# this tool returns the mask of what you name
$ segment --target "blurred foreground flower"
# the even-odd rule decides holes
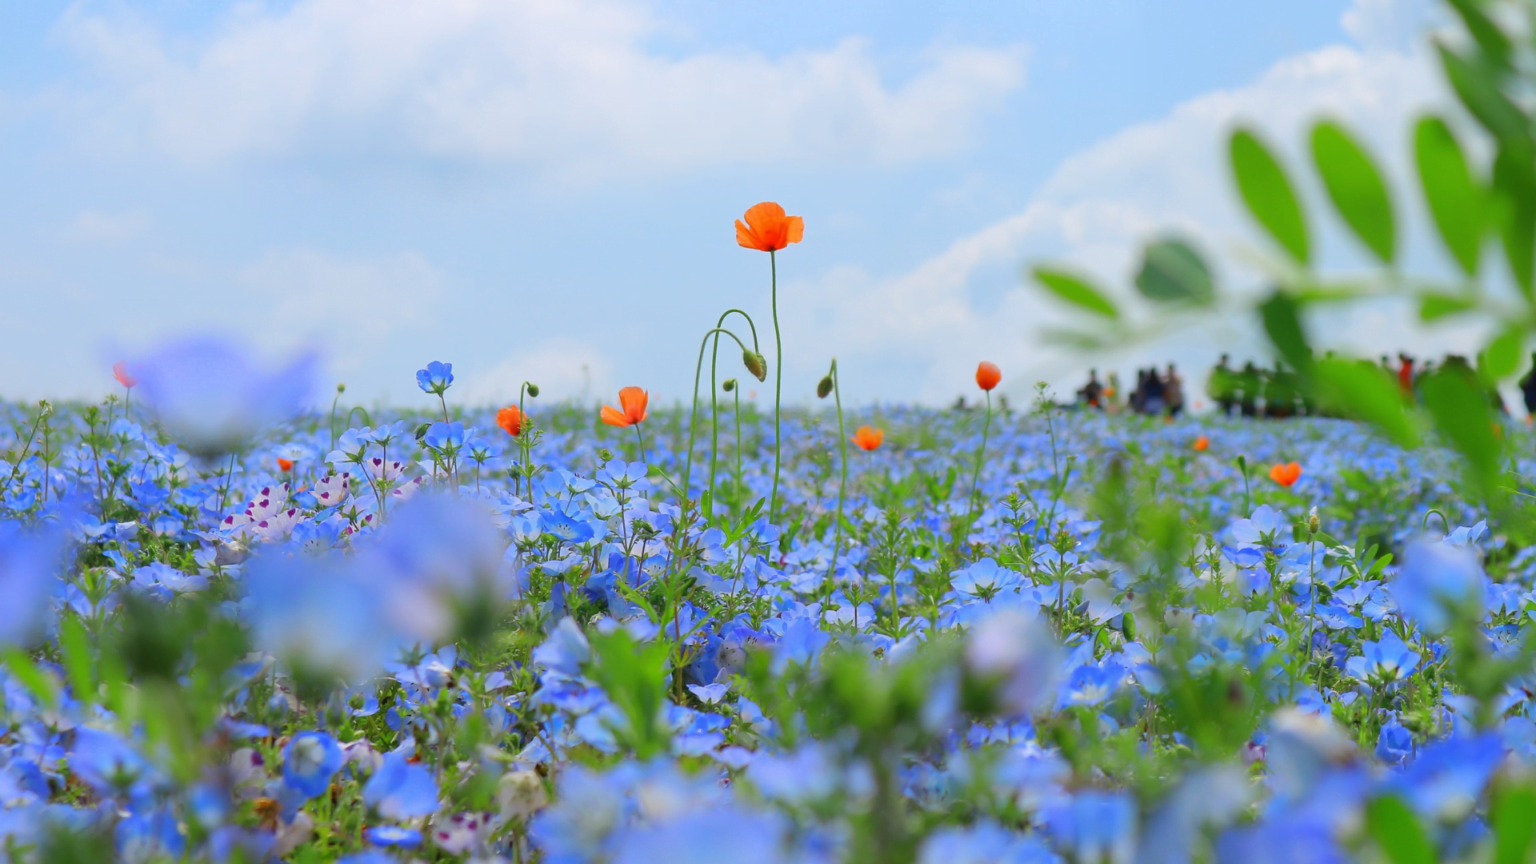
[[[1001,382],[1001,369],[994,363],[983,361],[978,366],[976,373],[976,383],[983,391],[991,391]]]
[[[218,338],[198,336],[167,344],[125,366],[137,380],[141,393],[166,431],[193,453],[207,458],[230,452],[264,426],[283,419],[301,410],[312,389],[315,356],[307,353],[281,368],[268,368],[243,349]]]
[[[65,562],[66,536],[58,526],[49,526],[37,532],[24,531],[16,522],[0,522],[0,646],[31,645],[49,631],[52,599],[65,588],[60,578]]]
[[[1269,472],[1270,479],[1282,487],[1290,487],[1298,480],[1302,473],[1302,469],[1298,462],[1293,461],[1289,463],[1273,465]]]
[[[1060,672],[1060,651],[1047,628],[1036,616],[1017,609],[1002,609],[980,622],[971,633],[964,653],[966,670],[983,681],[997,686],[996,697],[1004,713],[1013,716],[1025,715],[1051,701]]]

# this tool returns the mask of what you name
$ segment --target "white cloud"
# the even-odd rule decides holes
[[[1126,129],[1066,160],[1020,212],[964,238],[909,272],[884,279],[849,267],[788,287],[789,333],[796,354],[827,344],[846,346],[872,385],[860,395],[945,402],[964,389],[977,360],[999,361],[1015,399],[1025,396],[1034,380],[1076,381],[1090,363],[1119,367],[1177,360],[1186,371],[1207,365],[1220,350],[1262,358],[1265,344],[1247,315],[1235,315],[1091,360],[1040,344],[1042,325],[1066,321],[1059,306],[1020,278],[1023,263],[1045,259],[1064,262],[1091,274],[1136,309],[1126,292],[1143,242],[1167,229],[1193,238],[1212,261],[1224,286],[1252,292],[1261,278],[1249,265],[1266,243],[1238,203],[1228,174],[1225,141],[1236,123],[1256,126],[1281,151],[1296,177],[1303,177],[1305,131],[1318,116],[1339,116],[1363,137],[1396,177],[1395,189],[1412,194],[1405,167],[1410,119],[1423,106],[1447,101],[1423,49],[1385,49],[1404,20],[1423,25],[1403,8],[1418,4],[1359,0],[1348,21],[1369,47],[1335,45],[1285,59],[1249,85],[1200,95],[1156,121]],[[1318,335],[1335,345],[1371,352],[1414,346],[1424,353],[1468,346],[1476,331],[1463,328],[1427,335],[1400,309],[1378,304],[1344,319],[1321,323]],[[1327,264],[1349,266],[1358,262],[1357,251],[1326,211],[1321,194],[1303,183],[1314,230],[1321,234]],[[978,303],[982,287],[1001,298],[992,309]],[[1405,247],[1433,250],[1433,239],[1410,237]],[[1417,201],[1398,201],[1408,216],[1418,216]]]
[[[417,252],[404,252],[376,257],[347,257],[305,248],[273,250],[240,270],[233,280],[238,298],[231,305],[243,315],[242,331],[297,343],[302,341],[320,348],[333,371],[346,377],[369,370],[380,357],[390,352],[408,335],[430,330],[436,321],[435,311],[445,290],[445,275]]]
[[[555,339],[515,352],[487,370],[467,376],[458,395],[461,402],[472,405],[509,404],[516,399],[524,380],[539,385],[540,391],[539,402],[544,404],[568,400],[590,403],[603,398],[611,401],[616,390],[612,382],[611,366],[603,352],[586,342],[568,339]]]
[[[111,147],[148,146],[197,164],[234,158],[279,158],[330,153],[417,156],[491,163],[522,163],[582,177],[677,171],[715,164],[766,164],[790,160],[902,162],[952,152],[969,142],[980,119],[1023,83],[1023,49],[944,45],[931,48],[920,71],[898,85],[885,80],[863,41],[849,38],[828,49],[770,57],[743,49],[668,56],[647,50],[662,25],[636,0],[301,0],[282,10],[245,4],[207,40],[183,46],[136,20],[74,10],[61,23],[61,32],[99,74],[67,102],[93,139]]]
[[[138,237],[148,230],[152,221],[149,215],[143,211],[110,212],[95,210],[86,210],[77,214],[70,224],[66,233],[69,238],[80,242],[112,244]]]

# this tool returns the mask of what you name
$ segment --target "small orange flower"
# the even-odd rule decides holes
[[[1194,442],[1193,447],[1197,452],[1205,452],[1209,447],[1210,442],[1208,436],[1199,435]]]
[[[865,451],[872,451],[880,447],[883,442],[884,434],[883,430],[865,425],[858,428],[850,440]]]
[[[746,248],[770,252],[785,248],[790,244],[800,242],[803,237],[804,226],[802,216],[786,216],[784,209],[775,202],[762,202],[748,209],[744,216],[745,222],[738,219],[735,223],[738,244]]]
[[[991,391],[997,386],[1001,379],[1001,370],[995,363],[984,361],[978,365],[975,378],[978,385],[983,391]]]
[[[605,405],[601,408],[600,417],[603,422],[616,427],[628,427],[644,421],[647,415],[648,393],[640,387],[623,387],[619,393],[619,400],[623,410],[621,411]]]
[[[1272,466],[1269,473],[1270,478],[1282,487],[1290,487],[1298,480],[1302,473],[1302,469],[1298,462],[1293,461],[1287,464],[1278,463]]]
[[[278,468],[283,472],[291,472],[295,464],[295,461],[279,457],[276,461]]]
[[[520,409],[516,405],[503,408],[498,411],[496,417],[496,423],[501,428],[511,437],[520,437],[524,418]]]
[[[117,361],[112,366],[113,375],[117,382],[126,388],[132,388],[138,383],[136,378],[128,373],[125,361]]]

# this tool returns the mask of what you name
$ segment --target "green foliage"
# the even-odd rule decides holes
[[[1180,239],[1163,239],[1150,244],[1146,249],[1142,265],[1135,280],[1135,285],[1143,296],[1156,302],[1207,305],[1214,299],[1213,280],[1207,265],[1193,247]]]
[[[1298,263],[1307,264],[1310,259],[1310,243],[1305,219],[1298,197],[1278,160],[1256,134],[1246,129],[1238,129],[1230,138],[1230,158],[1238,189],[1248,210],[1278,244]]]
[[[1041,266],[1033,269],[1033,276],[1052,294],[1075,307],[1109,319],[1117,319],[1120,311],[1108,297],[1085,279],[1064,271]]]
[[[1324,121],[1314,126],[1311,140],[1313,160],[1332,203],[1354,233],[1383,263],[1392,264],[1396,250],[1396,232],[1393,208],[1386,184],[1374,162],[1361,145],[1338,122]]]
[[[1367,830],[1392,864],[1436,864],[1435,850],[1422,826],[1413,812],[1403,800],[1395,796],[1388,796],[1375,799],[1368,804],[1366,814]]]
[[[1417,121],[1414,136],[1414,151],[1419,179],[1429,211],[1440,237],[1464,273],[1470,277],[1478,273],[1487,217],[1487,195],[1475,176],[1460,145],[1444,120],[1430,116]],[[1425,320],[1442,317],[1425,312]],[[1459,301],[1468,304],[1460,308],[1471,308],[1471,301]],[[1426,299],[1426,310],[1431,307]]]
[[[670,647],[662,641],[650,641],[638,644],[622,629],[605,634],[593,632],[590,636],[593,658],[589,673],[605,690],[624,715],[626,723],[611,730],[620,743],[642,760],[666,751],[670,737],[663,724],[662,712],[666,703],[667,661]]]
[[[1530,860],[1533,843],[1536,839],[1536,786],[1527,778],[1524,782],[1507,784],[1495,794],[1491,807],[1489,820],[1494,834],[1494,849],[1493,864],[1525,864]]]
[[[1397,380],[1373,362],[1336,359],[1322,359],[1316,365],[1314,374],[1321,402],[1337,413],[1370,423],[1394,442],[1405,448],[1417,447],[1422,439],[1418,425],[1408,411]]]
[[[1472,373],[1448,369],[1426,376],[1421,385],[1424,402],[1438,430],[1450,446],[1460,453],[1467,465],[1470,479],[1486,496],[1496,488],[1501,472],[1501,439],[1495,433],[1495,420],[1491,414],[1486,396]]]

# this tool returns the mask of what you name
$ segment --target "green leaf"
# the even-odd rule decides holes
[[[1361,241],[1384,263],[1391,264],[1395,255],[1395,225],[1393,208],[1386,185],[1378,168],[1368,154],[1340,124],[1324,120],[1314,127],[1311,141],[1313,158],[1330,199],[1346,223]]]
[[[21,683],[28,690],[44,705],[50,708],[57,704],[57,694],[54,679],[37,666],[27,654],[16,648],[6,648],[0,655],[0,660]]]
[[[1481,247],[1487,224],[1487,195],[1479,180],[1474,176],[1464,153],[1445,120],[1427,115],[1418,121],[1415,131],[1415,157],[1419,177],[1431,215],[1441,238],[1465,274],[1473,277],[1479,268]]]
[[[1492,492],[1499,478],[1501,459],[1501,442],[1494,432],[1494,420],[1489,409],[1489,399],[1471,368],[1444,368],[1422,379],[1421,390],[1424,402],[1437,428],[1451,446],[1464,458],[1469,474],[1485,495]]]
[[[1336,359],[1325,359],[1318,362],[1315,373],[1317,394],[1320,401],[1341,414],[1371,424],[1399,446],[1411,449],[1420,444],[1419,429],[1406,409],[1399,382],[1379,366],[1373,362]]]
[[[1367,806],[1366,821],[1369,832],[1392,864],[1436,864],[1436,854],[1423,827],[1409,806],[1398,797],[1388,796],[1372,800]]]
[[[1305,265],[1309,260],[1309,240],[1304,216],[1297,196],[1281,165],[1256,135],[1245,129],[1238,129],[1232,136],[1230,143],[1230,157],[1239,192],[1248,210],[1278,243],[1298,262]]]
[[[1160,302],[1180,302],[1207,305],[1214,299],[1214,286],[1210,271],[1200,254],[1187,242],[1177,239],[1164,239],[1150,244],[1145,248],[1142,266],[1134,282],[1141,294],[1149,299]]]
[[[1484,0],[1449,0],[1449,4],[1461,18],[1465,28],[1478,44],[1484,58],[1501,72],[1510,70],[1509,59],[1512,47],[1510,37],[1483,12]]]
[[[1035,267],[1032,274],[1044,287],[1059,298],[1085,311],[1112,319],[1118,319],[1119,311],[1113,302],[1103,293],[1086,280],[1070,273],[1045,267]]]
[[[95,702],[96,695],[91,668],[91,657],[87,635],[84,627],[78,618],[72,615],[66,615],[61,620],[59,630],[59,642],[62,650],[66,672],[75,698],[83,703]]]
[[[1277,291],[1260,306],[1262,322],[1271,342],[1283,360],[1304,377],[1311,375],[1314,362],[1301,320],[1298,307],[1294,300],[1287,295]]]
[[[1480,62],[1463,56],[1436,39],[1436,49],[1447,77],[1459,100],[1476,119],[1495,137],[1503,143],[1519,141],[1530,142],[1530,131],[1528,119],[1520,109],[1500,88],[1497,73]]]
[[[1425,322],[1432,322],[1448,316],[1465,312],[1475,308],[1477,302],[1471,299],[1452,295],[1433,293],[1421,294],[1420,319]]]
[[[1536,170],[1532,164],[1530,153],[1526,150],[1501,146],[1495,161],[1493,175],[1494,191],[1500,203],[1500,229],[1507,263],[1518,286],[1526,297],[1532,297],[1533,275],[1536,271]]]
[[[1506,379],[1517,371],[1523,359],[1525,330],[1517,326],[1509,324],[1484,350],[1480,356],[1482,370],[1489,380],[1495,382]]]
[[[1495,838],[1495,850],[1493,864],[1526,864],[1536,835],[1536,789],[1528,784],[1516,787],[1501,789],[1495,796],[1491,807],[1490,820]]]

